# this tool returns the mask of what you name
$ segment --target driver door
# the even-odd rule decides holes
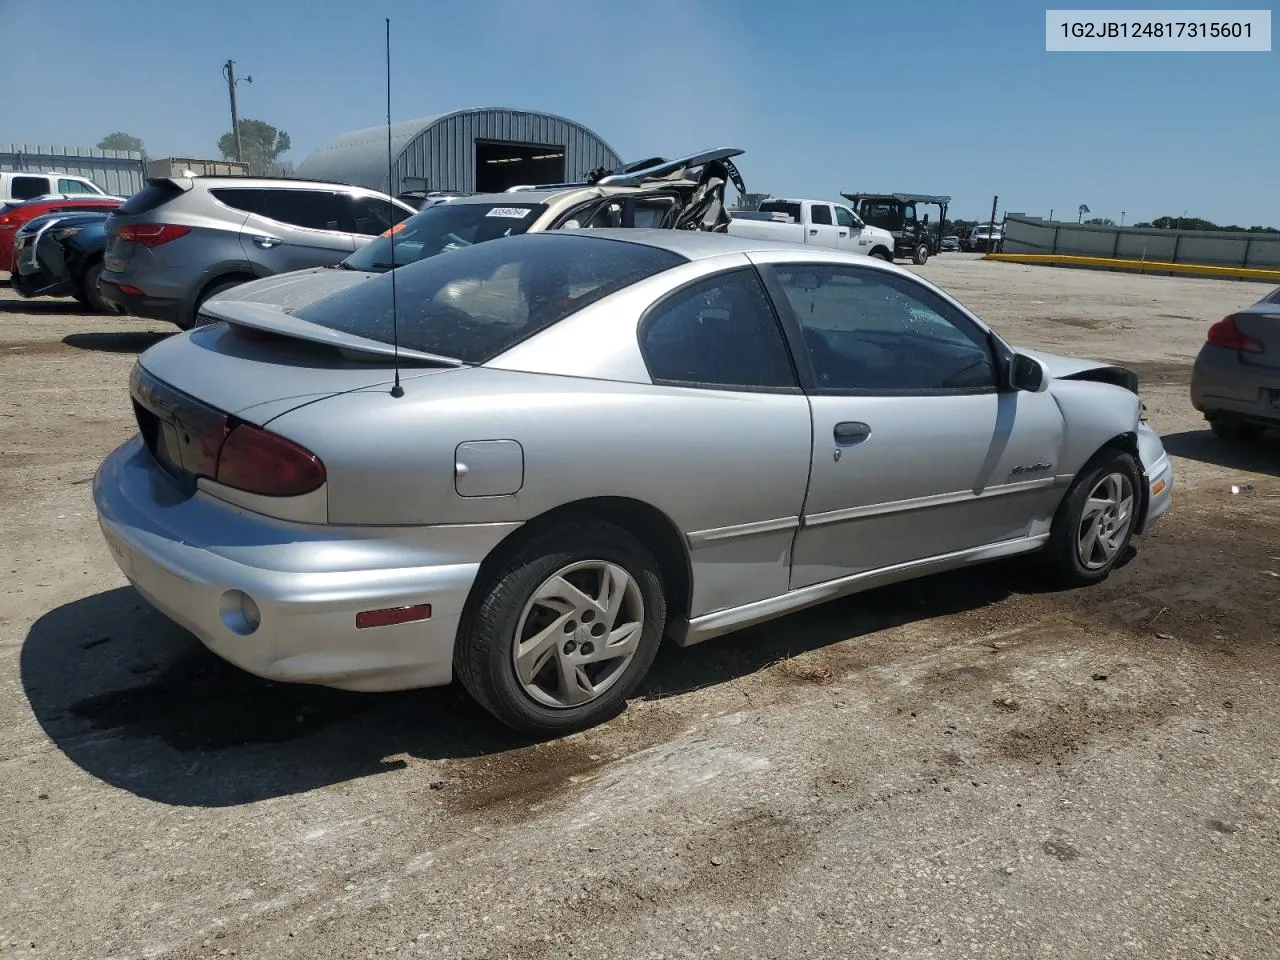
[[[867,253],[869,242],[864,233],[862,224],[848,208],[840,205],[835,205],[835,214],[838,230],[838,248],[860,253]]]
[[[1063,419],[1050,394],[1001,391],[990,343],[979,326],[917,280],[880,270],[847,265],[778,263],[764,269],[781,310],[791,314],[803,340],[802,367],[812,410],[813,446],[808,492],[792,556],[791,589],[1027,536],[1053,511],[1055,465],[1063,433]]]

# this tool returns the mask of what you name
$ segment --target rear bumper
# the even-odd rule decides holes
[[[118,283],[107,280],[104,276],[100,281],[99,287],[103,299],[112,304],[128,315],[158,320],[184,327],[188,321],[188,310],[184,300],[124,292]]]
[[[159,469],[138,436],[108,456],[94,478],[94,497],[103,534],[121,571],[152,605],[192,633],[213,653],[249,672],[276,681],[310,683],[361,691],[406,689],[447,684],[451,681],[453,648],[460,618],[481,561],[517,524],[366,528],[290,523],[236,508],[203,492],[184,498]],[[354,627],[358,611],[430,603],[433,612],[427,621],[364,629]],[[245,616],[241,593],[251,598],[258,622]]]
[[[1193,369],[1190,393],[1193,406],[1208,419],[1225,416],[1280,428],[1280,370],[1242,363],[1236,351],[1205,344],[1198,353]]]

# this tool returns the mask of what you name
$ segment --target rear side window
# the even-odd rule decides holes
[[[666,199],[654,199],[652,200],[636,200],[634,208],[634,218],[633,227],[638,228],[662,228],[673,206],[673,201]]]
[[[17,200],[26,200],[52,193],[49,178],[41,176],[15,176],[11,182],[11,196]]]
[[[814,204],[811,208],[812,223],[820,225],[832,225],[833,221],[830,207],[822,204]]]
[[[588,305],[641,280],[688,261],[680,255],[658,248],[592,237],[588,234],[552,232],[516,236],[499,243],[479,243],[445,254],[419,260],[293,311],[297,318],[327,328],[390,344],[395,339],[390,289],[393,275],[396,283],[399,344],[405,348],[454,358],[469,364],[481,364]]]
[[[649,372],[655,382],[744,389],[773,389],[797,386],[780,326],[766,292],[754,270],[748,268],[722,273],[687,286],[653,307],[642,323],[639,343]]]
[[[244,212],[266,215],[265,206],[261,190],[254,189],[228,188],[210,190],[210,194],[217,200],[225,205]]]
[[[279,222],[307,229],[336,231],[343,230],[343,213],[338,195],[332,191],[312,190],[267,189],[261,191],[266,216]]]
[[[118,210],[123,215],[135,215],[147,213],[161,206],[179,196],[183,193],[182,189],[172,182],[165,180],[147,181],[141,190],[129,197]]]
[[[400,222],[413,214],[385,200],[369,196],[355,196],[348,198],[350,202],[355,233],[368,236],[379,236],[395,224]]]

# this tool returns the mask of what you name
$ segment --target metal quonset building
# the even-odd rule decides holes
[[[347,133],[318,148],[297,167],[298,177],[339,181],[397,194],[410,190],[453,190],[465,192],[498,192],[519,184],[560,182],[580,178],[596,168],[616,169],[622,162],[607,142],[581,124],[550,114],[502,108],[480,108],[462,110],[391,124],[392,183],[388,183],[387,129],[385,125]]]

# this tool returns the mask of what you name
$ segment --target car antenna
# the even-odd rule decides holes
[[[390,45],[391,41],[390,18],[386,18],[386,22],[387,140],[388,192],[389,218],[390,263],[393,336],[394,376],[394,383],[390,392],[392,397],[399,398],[405,394],[401,384],[399,351],[396,264],[394,252],[396,227],[395,216],[396,209],[390,192],[393,180],[392,132],[391,123],[391,74]]]

